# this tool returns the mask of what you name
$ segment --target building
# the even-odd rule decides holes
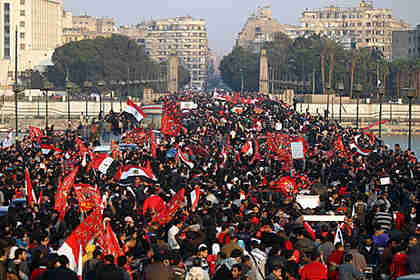
[[[61,0],[0,0],[0,36],[1,40],[0,49],[0,87],[4,89],[10,86],[14,82],[15,64],[15,49],[16,31],[18,42],[18,71],[21,72],[29,69],[33,69],[50,61],[55,48],[61,44],[62,36],[62,22],[63,12]]]
[[[140,44],[144,45],[145,40],[144,40],[146,32],[147,26],[147,25],[143,23],[141,24],[129,26],[120,26],[118,30],[118,34],[126,36]]]
[[[86,15],[80,16],[72,16],[71,25],[67,24],[63,26],[62,45],[72,42],[79,41],[87,39],[94,39],[98,37],[109,37],[113,35],[111,34],[117,33],[117,27],[115,19],[111,18],[102,18],[94,17]],[[68,22],[67,17],[63,17],[63,21]]]
[[[305,35],[305,30],[298,26],[290,25],[286,24],[282,24],[272,17],[272,11],[270,6],[266,6],[262,7],[259,7],[256,14],[252,14],[248,18],[246,23],[238,35],[236,42],[236,46],[244,47],[256,52],[260,52],[259,51],[265,42],[273,41],[275,33],[281,32],[285,34],[292,39]]]
[[[393,36],[392,41],[392,59],[404,58],[413,57],[420,57],[420,25],[417,25],[416,29],[405,31],[394,31],[392,35]]]
[[[195,19],[189,16],[152,21],[144,24],[145,31],[143,39],[139,38],[136,40],[139,44],[144,46],[146,53],[158,62],[167,61],[170,54],[175,53],[179,58],[181,64],[189,70],[192,78],[191,86],[199,88],[205,86],[205,82],[207,78],[207,66],[209,54],[207,30],[205,20],[201,19]]]
[[[387,59],[391,59],[392,53],[392,33],[395,31],[400,31],[409,29],[409,24],[403,21],[398,20],[392,16],[392,9],[376,8],[373,6],[372,2],[368,1],[362,0],[358,6],[359,7],[345,8],[330,6],[326,8],[310,10],[306,9],[302,14],[300,21],[305,32],[313,32],[328,37],[337,41],[340,41],[349,36],[359,49],[366,47],[377,48],[382,51],[384,55]]]

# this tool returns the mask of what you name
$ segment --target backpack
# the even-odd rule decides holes
[[[205,279],[203,271],[204,270],[200,267],[192,267],[188,272],[185,279],[188,280],[203,280]]]

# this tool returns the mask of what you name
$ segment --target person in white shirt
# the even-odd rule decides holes
[[[171,250],[180,250],[180,246],[177,240],[176,241],[176,236],[179,232],[183,225],[183,223],[181,219],[177,219],[179,220],[176,220],[174,225],[169,229],[168,234],[168,245]]]

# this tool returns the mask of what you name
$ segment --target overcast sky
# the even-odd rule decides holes
[[[106,16],[116,18],[118,24],[134,24],[147,19],[155,19],[189,15],[198,18],[204,18],[207,22],[210,48],[217,50],[219,54],[230,51],[234,43],[237,34],[245,23],[248,15],[256,10],[258,6],[271,5],[273,10],[273,16],[282,23],[293,24],[298,24],[300,15],[305,8],[319,8],[333,4],[341,6],[354,6],[361,1],[355,0],[273,0],[269,1],[247,0],[120,0],[116,1],[106,0],[63,0],[65,8],[72,11],[74,15],[85,14],[96,16]],[[420,24],[420,0],[374,0],[375,6],[393,9],[395,16],[408,22],[412,25]]]

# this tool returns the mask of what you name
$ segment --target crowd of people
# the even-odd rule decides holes
[[[47,279],[126,280],[177,279],[322,280],[349,280],[363,277],[373,279],[394,279],[409,274],[420,273],[420,235],[419,194],[420,164],[412,151],[386,145],[367,130],[344,127],[334,120],[295,111],[294,107],[258,94],[244,96],[224,92],[220,93],[184,93],[162,97],[159,101],[163,109],[161,136],[153,135],[153,130],[124,113],[110,113],[93,126],[84,125],[61,132],[48,129],[27,135],[19,142],[0,150],[0,205],[7,208],[0,218],[0,279],[42,280]],[[87,240],[79,240],[80,257],[76,264],[64,248],[73,233],[93,212],[100,217],[100,229]],[[94,150],[101,142],[113,139],[122,143],[129,132],[133,148],[121,150],[116,142],[108,156]],[[99,192],[100,200],[90,206],[82,205],[76,185],[90,186]],[[105,169],[95,163],[107,157],[112,157],[112,164]],[[142,167],[144,172],[121,175],[130,166]],[[185,110],[180,107],[183,102],[194,103],[198,108]],[[291,143],[298,143],[299,151],[292,151]],[[64,198],[64,207],[57,207],[57,200]],[[71,186],[67,192],[63,192],[63,186]]]

